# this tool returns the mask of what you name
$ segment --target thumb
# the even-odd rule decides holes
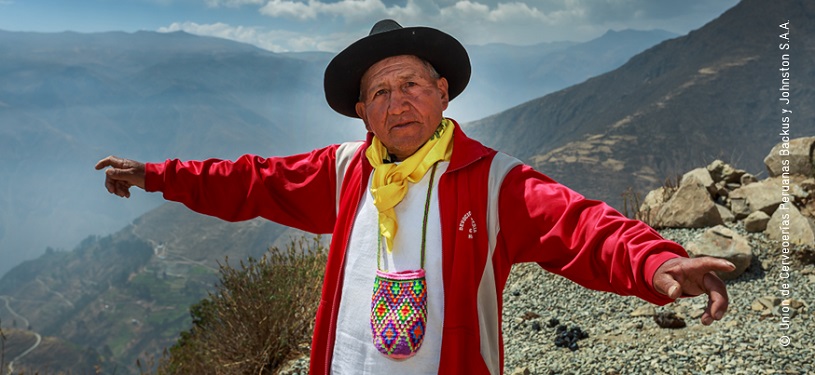
[[[671,299],[677,299],[683,294],[681,284],[670,275],[666,273],[659,276],[655,278],[654,283],[654,287],[657,291],[666,295]]]
[[[662,264],[655,273],[652,281],[654,289],[658,292],[667,296],[672,299],[678,299],[683,293],[680,281],[674,276],[675,270],[682,262],[681,258],[673,258],[675,259],[670,259]]]

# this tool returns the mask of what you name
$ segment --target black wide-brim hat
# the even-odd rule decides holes
[[[460,94],[467,85],[471,74],[471,67],[468,55],[462,44],[450,35],[436,29],[425,27],[412,27],[404,28],[393,20],[381,20],[374,25],[368,36],[355,42],[335,56],[326,68],[324,79],[324,87],[326,99],[330,107],[339,113],[349,117],[359,117],[354,107],[359,100],[361,78],[370,67],[381,60],[389,57],[401,55],[414,55],[429,62],[441,76],[447,79],[449,100],[451,100]]]

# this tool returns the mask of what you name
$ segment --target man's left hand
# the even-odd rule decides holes
[[[729,302],[728,296],[724,282],[713,271],[729,272],[735,269],[735,265],[725,260],[708,257],[699,258],[674,258],[667,261],[660,266],[654,274],[653,283],[656,290],[672,299],[676,299],[682,296],[695,296],[703,294],[708,294],[708,302],[704,313],[701,317],[702,324],[709,325],[715,320],[721,320],[727,310]]]

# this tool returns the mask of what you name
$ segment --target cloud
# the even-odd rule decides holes
[[[222,6],[229,7],[239,7],[245,5],[260,5],[264,4],[268,0],[205,0],[206,5],[212,7],[218,7]]]
[[[157,32],[171,32],[182,31],[197,35],[215,37],[232,40],[253,45],[274,52],[309,51],[336,51],[348,44],[347,38],[342,34],[332,34],[319,36],[283,30],[268,30],[258,27],[233,26],[224,23],[200,24],[193,22],[176,22],[168,26],[159,28]]]
[[[395,18],[415,18],[422,13],[413,0],[408,0],[406,6],[392,5],[387,5],[380,0],[342,0],[330,3],[317,0],[300,1],[292,0],[271,0],[259,9],[260,13],[272,17],[283,17],[301,20],[314,20],[322,16],[342,18],[349,22],[377,16]]]
[[[258,14],[282,21],[274,24],[281,30],[270,30],[259,27],[245,27],[220,24],[175,23],[169,27],[197,34],[221,37],[253,44],[272,51],[290,51],[315,50],[336,52],[366,34],[377,20],[390,17],[405,26],[417,25],[435,27],[451,34],[466,44],[507,43],[520,45],[554,41],[585,41],[599,36],[611,29],[664,29],[681,35],[704,24],[735,4],[739,0],[688,0],[681,2],[655,2],[650,0],[352,0],[204,0],[208,5],[218,7],[256,7]],[[326,36],[326,30],[342,31]]]

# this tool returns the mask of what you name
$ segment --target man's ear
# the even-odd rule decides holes
[[[369,125],[368,124],[366,113],[366,109],[364,103],[360,101],[356,103],[355,108],[356,113],[363,121],[365,125],[367,131],[370,132],[371,130]]]
[[[449,85],[447,79],[441,76],[437,82],[437,86],[440,91],[442,96],[441,97],[443,108],[441,109],[446,110],[449,104]]]

